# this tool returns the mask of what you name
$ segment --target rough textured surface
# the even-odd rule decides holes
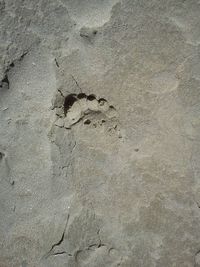
[[[196,267],[200,266],[200,106],[200,2],[196,0],[126,0],[122,1],[114,0],[26,0],[0,0],[0,178],[0,267],[77,267],[115,267]]]

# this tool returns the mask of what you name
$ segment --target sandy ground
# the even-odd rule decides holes
[[[200,267],[200,146],[200,2],[196,0],[154,0],[150,1],[86,0],[66,0],[6,1],[0,0],[0,163],[0,267],[116,267]]]

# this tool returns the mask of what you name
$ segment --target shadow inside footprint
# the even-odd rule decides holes
[[[68,95],[65,99],[64,104],[64,115],[65,113],[65,116],[68,111],[77,100],[76,95],[77,94],[72,94]]]

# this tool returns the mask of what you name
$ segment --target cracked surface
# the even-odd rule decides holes
[[[79,267],[133,267],[200,267],[200,184],[199,180],[200,168],[200,49],[200,5],[198,0],[158,0],[151,1],[113,0],[106,1],[90,0],[26,0],[0,0],[0,191],[0,267],[7,267]]]

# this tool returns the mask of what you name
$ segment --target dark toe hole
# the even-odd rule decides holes
[[[65,98],[64,105],[64,111],[65,115],[67,112],[71,107],[74,103],[75,102],[77,101],[76,96],[75,94],[71,94],[69,95]]]
[[[115,110],[114,106],[110,105],[109,108]]]
[[[93,94],[89,95],[88,94],[87,99],[90,101],[97,99],[95,98],[97,97]]]
[[[88,125],[92,122],[88,119],[84,121],[84,124]]]
[[[107,100],[103,98],[100,98],[98,101],[101,106],[105,105],[104,104],[105,102],[106,104]]]
[[[87,97],[86,94],[82,93],[78,94],[77,97],[78,99],[82,99]]]

